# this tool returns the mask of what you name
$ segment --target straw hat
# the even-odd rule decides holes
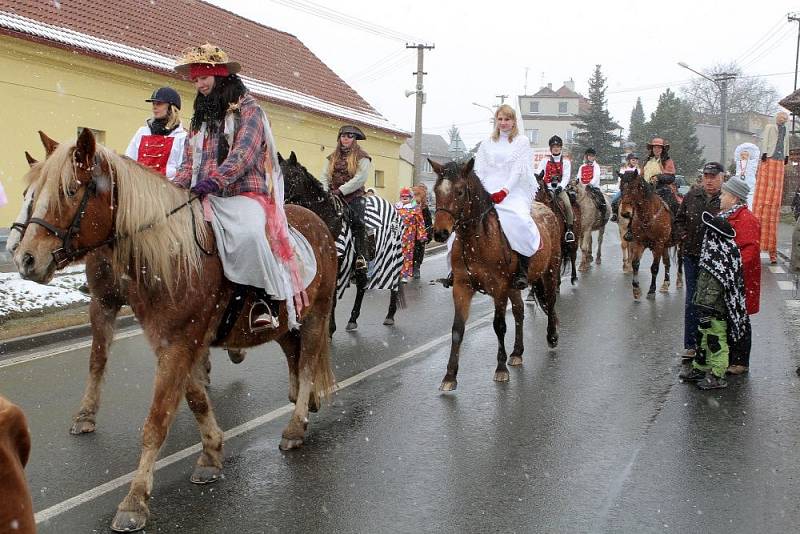
[[[654,146],[660,146],[668,149],[670,145],[661,138],[655,137],[657,138],[653,138],[651,142],[647,144],[648,149],[650,149]]]
[[[188,75],[192,65],[206,65],[210,67],[225,66],[230,74],[238,73],[241,69],[240,63],[236,62],[230,61],[227,53],[217,46],[206,43],[204,45],[189,47],[183,50],[174,69],[181,74]]]

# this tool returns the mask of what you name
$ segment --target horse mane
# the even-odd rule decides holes
[[[208,243],[208,232],[199,203],[194,203],[167,218],[168,213],[188,200],[187,191],[174,185],[161,175],[98,144],[96,144],[96,158],[106,162],[109,169],[109,183],[98,182],[98,191],[109,187],[112,199],[116,197],[115,230],[118,239],[113,246],[114,265],[118,276],[129,270],[139,275],[144,274],[145,284],[153,288],[166,288],[170,295],[182,278],[200,270],[202,256],[196,241]],[[45,161],[42,170],[45,186],[50,190],[49,199],[61,210],[63,201],[56,188],[67,191],[76,178],[73,156],[75,143],[60,145]],[[198,223],[192,225],[192,214]]]
[[[477,208],[481,211],[493,206],[489,192],[484,187],[480,180],[472,169],[465,177],[462,172],[466,164],[453,161],[444,164],[444,172],[442,178],[454,181],[462,176],[467,182],[470,192],[477,197]]]

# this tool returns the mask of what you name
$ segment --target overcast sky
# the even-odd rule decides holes
[[[800,3],[786,0],[743,1],[671,0],[661,2],[576,0],[572,2],[492,1],[395,1],[355,0],[325,4],[337,11],[435,44],[435,49],[425,54],[425,91],[428,96],[423,115],[425,132],[445,135],[451,124],[456,124],[469,147],[489,134],[489,111],[473,105],[473,101],[488,106],[497,103],[496,94],[523,94],[527,77],[528,94],[549,82],[556,88],[572,77],[578,91],[586,95],[587,83],[595,64],[600,63],[608,84],[608,105],[613,118],[626,127],[637,97],[641,96],[647,116],[654,110],[659,94],[669,87],[676,91],[694,75],[676,64],[680,60],[701,71],[719,62],[739,61],[747,75],[773,75],[767,77],[782,98],[793,90],[798,23],[788,23],[786,13],[800,10]],[[405,98],[403,90],[415,88],[416,50],[406,50],[403,42],[362,31],[287,7],[292,1],[211,0],[215,4],[263,24],[294,34],[390,121],[412,133],[415,110],[413,97]]]

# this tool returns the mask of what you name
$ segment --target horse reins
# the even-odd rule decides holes
[[[62,245],[51,252],[57,269],[62,269],[77,258],[102,247],[155,227],[157,223],[153,222],[138,229],[132,234],[125,236],[117,235],[115,229],[112,236],[95,244],[75,249],[71,245],[71,241],[79,232],[81,224],[90,196],[96,195],[97,189],[97,179],[105,176],[98,170],[101,169],[99,155],[95,154],[93,165],[86,170],[92,172],[92,178],[86,186],[78,208],[70,224],[65,231],[40,218],[30,217],[32,209],[33,201],[29,206],[29,217],[27,223],[13,223],[11,228],[17,230],[23,235],[29,225],[34,224],[41,226],[62,240]],[[201,244],[197,236],[195,216],[193,211],[191,211],[193,234],[198,247],[205,255],[213,255],[214,251],[207,251]],[[169,218],[177,212],[201,197],[193,196],[187,201],[174,208],[166,214],[165,218]],[[76,166],[83,168],[81,164],[76,162]]]

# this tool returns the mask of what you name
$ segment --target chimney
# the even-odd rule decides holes
[[[548,89],[552,90],[552,83],[548,83],[547,86]]]
[[[564,86],[565,86],[572,91],[575,91],[575,85],[574,80],[570,78],[570,80],[566,81],[564,81]]]

